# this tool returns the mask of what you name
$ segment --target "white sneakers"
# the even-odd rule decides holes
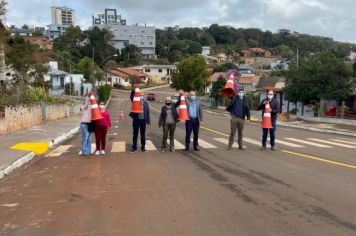
[[[95,153],[95,155],[98,155],[96,156],[101,155],[106,155],[105,151],[103,150],[97,150]]]

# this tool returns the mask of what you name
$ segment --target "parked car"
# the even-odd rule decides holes
[[[155,94],[151,93],[150,92],[147,96],[147,101],[155,101]]]
[[[124,85],[117,83],[116,83],[112,86],[115,88],[119,89],[123,89],[124,87]]]

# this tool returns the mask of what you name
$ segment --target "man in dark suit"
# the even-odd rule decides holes
[[[276,124],[277,116],[280,111],[279,107],[279,103],[275,97],[274,96],[274,92],[271,90],[269,90],[267,96],[261,103],[258,110],[262,110],[262,118],[264,117],[264,113],[266,104],[269,103],[269,104],[271,111],[271,117],[272,127],[274,128],[262,128],[263,132],[262,141],[262,146],[261,150],[266,150],[266,148],[268,132],[270,133],[270,138],[271,150],[275,151],[276,150],[275,145],[275,140]]]
[[[200,151],[198,146],[199,131],[200,125],[203,121],[203,116],[202,109],[200,103],[196,101],[196,95],[195,91],[191,91],[188,98],[187,102],[187,106],[188,114],[190,119],[186,121],[185,125],[186,127],[185,147],[185,151],[189,151],[190,145],[190,140],[192,132],[193,132],[193,147],[195,151]]]
[[[145,94],[141,93],[141,99],[140,104],[141,102],[142,113],[130,113],[130,116],[133,120],[133,139],[132,144],[131,153],[135,153],[137,150],[137,148],[138,134],[140,130],[141,142],[141,151],[144,152],[146,151],[145,147],[146,141],[145,135],[146,133],[146,129],[147,125],[150,125],[150,112],[148,103],[144,99],[144,95]],[[133,101],[135,91],[133,89],[130,96],[131,101]]]
[[[231,150],[234,142],[234,136],[235,138],[236,129],[238,132],[238,145],[240,150],[245,150],[245,147],[243,145],[243,131],[245,123],[245,119],[250,120],[250,110],[247,103],[244,98],[244,91],[240,90],[236,96],[235,95],[227,106],[226,110],[230,112],[231,116],[231,129],[229,141],[227,150]]]

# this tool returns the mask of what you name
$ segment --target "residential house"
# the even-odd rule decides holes
[[[106,75],[108,79],[108,83],[112,85],[113,86],[122,86],[126,87],[131,85],[131,79],[134,78],[139,78],[141,83],[147,83],[148,81],[149,76],[146,74],[140,71],[130,68],[122,68],[118,67],[118,68],[111,70],[107,71]]]
[[[48,28],[45,33],[45,36],[51,41],[52,41],[65,33],[68,27],[69,26],[63,25],[55,24],[51,24],[47,26]]]
[[[275,95],[278,100],[280,104],[280,110],[282,111],[286,111],[287,109],[288,101],[286,101],[284,96],[283,89],[285,86],[285,78],[276,76],[262,76],[256,86],[256,91],[259,93],[260,97],[260,101],[261,101],[267,97],[267,94],[269,90],[273,90],[275,94]]]
[[[235,63],[236,66],[238,66],[239,73],[240,75],[249,74],[253,74],[253,69],[250,67],[248,67],[244,65],[240,65]]]
[[[201,54],[205,56],[209,56],[211,53],[211,47],[209,46],[203,46],[202,49],[202,53]]]
[[[51,50],[53,49],[53,43],[49,41],[46,37],[42,36],[34,37],[25,36],[27,37],[24,37],[25,41],[29,42],[31,44],[39,46],[40,49],[44,49]]]
[[[242,51],[243,55],[243,57],[261,57],[268,58],[272,57],[272,53],[271,52],[261,48],[250,48],[246,50],[244,50]]]
[[[225,74],[227,73],[224,72],[216,72],[212,74],[208,79],[209,84],[210,85],[206,86],[205,91],[206,94],[210,94],[211,92],[213,83],[219,81],[217,80],[221,77],[225,78]]]
[[[50,69],[48,73],[48,74],[44,76],[45,81],[50,83],[50,87],[49,94],[52,96],[61,96],[65,94],[65,90],[66,86],[71,86],[68,84],[72,83],[74,94],[72,95],[83,95],[87,93],[92,88],[91,84],[85,84],[84,81],[84,76],[81,74],[70,74],[64,71],[58,69],[58,63],[53,61],[49,62]]]
[[[252,74],[241,74],[238,81],[240,88],[241,89],[245,91],[245,92],[254,91],[256,90],[256,87],[259,81],[260,78],[261,77],[256,75],[251,73]]]
[[[13,36],[17,35],[24,36],[32,36],[33,32],[34,34],[34,29],[30,29],[14,28],[10,28],[10,35]]]
[[[144,66],[139,66],[133,67],[131,68],[138,71],[143,72],[149,76],[150,81],[154,84],[163,84],[170,83],[173,73],[176,69],[176,65],[142,65]]]

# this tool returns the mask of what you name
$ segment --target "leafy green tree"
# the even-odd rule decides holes
[[[177,71],[173,74],[172,79],[173,87],[176,89],[182,89],[186,91],[195,90],[199,93],[203,93],[205,87],[208,83],[208,79],[209,73],[207,69],[207,65],[205,59],[199,55],[195,55],[183,60],[177,67]]]
[[[274,54],[279,55],[284,58],[290,58],[293,54],[293,52],[290,47],[289,47],[285,45],[280,45],[271,50]]]
[[[79,74],[83,74],[84,78],[85,78],[86,82],[93,82],[93,69],[94,71],[94,75],[98,82],[99,81],[103,81],[105,77],[105,72],[94,63],[93,62],[92,58],[86,57],[85,57],[79,61],[75,66],[74,68],[74,72]],[[93,68],[94,65],[94,70]]]
[[[99,29],[97,26],[92,29],[84,32],[86,36],[88,43],[82,48],[84,56],[91,57],[93,56],[93,51],[94,53],[94,59],[96,64],[100,65],[104,62],[107,57],[112,55],[117,54],[118,49],[117,51],[112,45],[112,41],[114,38],[114,36],[112,32],[104,28],[105,29]]]
[[[195,54],[201,54],[202,50],[202,47],[200,43],[198,42],[190,41],[188,44],[188,50],[187,48],[188,53],[192,55]]]
[[[54,40],[54,51],[60,54],[61,54],[62,51],[66,51],[71,58],[74,62],[77,62],[84,57],[84,52],[83,54],[84,49],[82,44],[86,38],[86,35],[81,31],[80,27],[69,27],[63,35]],[[87,56],[91,57],[91,51],[86,53]]]
[[[216,72],[225,72],[229,70],[238,70],[238,66],[237,66],[233,63],[229,62],[227,63],[223,63],[225,64],[215,66],[213,70],[214,74]]]
[[[258,108],[260,104],[259,98],[259,94],[255,93],[251,92],[253,91],[248,91],[244,96],[244,98],[248,104],[250,109],[253,110],[258,110]]]
[[[178,50],[174,50],[170,52],[169,51],[168,58],[168,59],[170,63],[179,62],[183,59],[184,56],[182,52]]]
[[[240,52],[248,47],[247,43],[245,39],[243,39],[241,38],[237,40],[235,44],[236,49]]]
[[[212,88],[211,92],[210,97],[214,98],[218,103],[219,105],[222,100],[221,90],[225,87],[226,83],[226,79],[223,77],[219,77],[217,81],[212,84]]]
[[[258,47],[258,42],[256,40],[252,39],[248,39],[247,43],[250,48],[254,48]]]
[[[134,65],[139,65],[142,59],[141,53],[141,49],[140,49],[135,45],[128,44],[121,52],[121,60],[124,62],[125,66]]]

